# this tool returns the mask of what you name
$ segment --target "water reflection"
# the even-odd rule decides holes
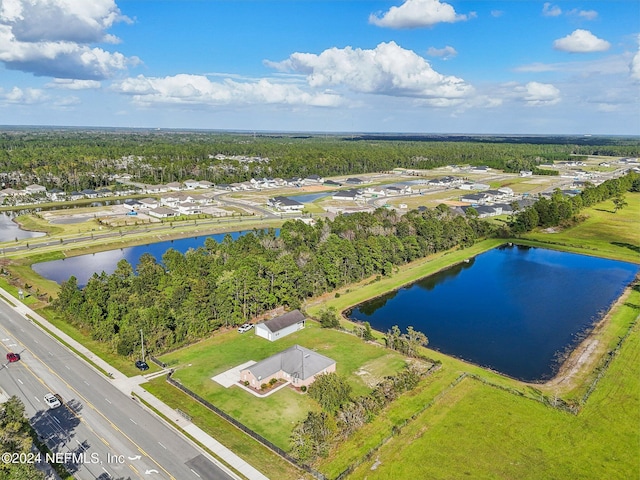
[[[0,242],[4,242],[44,236],[46,233],[22,230],[17,223],[13,221],[16,215],[9,212],[0,212]]]
[[[523,380],[534,381],[550,378],[556,373],[558,356],[575,345],[578,338],[606,312],[638,272],[638,265],[592,257],[535,248],[503,247],[480,255],[472,262],[456,266],[390,294],[360,305],[349,314],[354,320],[367,321],[375,328],[384,332],[397,324],[404,332],[409,325],[427,334],[431,347]]]
[[[52,261],[39,263],[32,265],[33,270],[45,278],[60,283],[67,280],[72,275],[76,277],[79,286],[84,286],[94,273],[104,272],[110,274],[114,272],[120,260],[125,259],[135,268],[141,256],[146,253],[153,255],[157,261],[161,263],[162,255],[171,248],[183,253],[191,249],[195,249],[204,246],[206,238],[211,238],[220,243],[228,234],[234,239],[249,232],[243,231],[205,236],[187,238],[113,250]],[[279,228],[274,232],[279,235]]]

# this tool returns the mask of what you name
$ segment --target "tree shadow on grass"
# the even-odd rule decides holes
[[[640,254],[640,246],[627,243],[619,242],[611,242],[611,244],[618,247],[627,248],[639,254]]]

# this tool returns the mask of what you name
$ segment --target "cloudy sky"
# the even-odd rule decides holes
[[[183,128],[271,131],[566,134],[640,134],[640,5],[637,0],[573,1],[341,0],[0,0],[0,125],[46,125]]]

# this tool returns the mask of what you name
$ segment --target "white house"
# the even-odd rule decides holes
[[[192,179],[188,179],[183,182],[186,189],[190,190],[198,188],[200,185],[199,181]]]
[[[336,191],[332,197],[332,199],[337,200],[352,200],[354,201],[362,197],[361,196],[357,189],[352,189],[348,190]]]
[[[45,193],[46,191],[46,187],[37,184],[33,184],[25,187],[25,192],[29,194],[41,193]]]
[[[177,212],[171,209],[164,207],[157,207],[157,208],[149,210],[148,214],[151,216],[158,218],[165,218],[172,217],[177,215]]]
[[[270,341],[274,341],[285,336],[304,328],[305,324],[305,316],[298,310],[294,310],[281,316],[256,324],[255,329],[255,334]]]
[[[143,208],[151,209],[156,208],[160,206],[158,201],[156,199],[148,197],[149,198],[144,198],[139,200],[139,201],[142,205]]]
[[[304,209],[304,204],[292,199],[285,197],[281,196],[277,196],[268,200],[267,204],[270,206],[282,211],[300,211]]]
[[[202,209],[199,204],[187,201],[188,202],[181,202],[176,205],[177,210],[181,214],[189,215],[202,213]]]

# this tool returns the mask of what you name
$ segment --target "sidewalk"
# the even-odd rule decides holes
[[[205,446],[207,450],[222,459],[245,477],[251,480],[268,480],[268,478],[198,427],[141,387],[140,385],[148,380],[143,376],[128,377],[94,354],[85,347],[51,324],[44,318],[26,306],[19,300],[0,287],[0,298],[5,300],[21,315],[33,318],[51,332],[100,368],[109,373],[114,386],[127,395],[134,393],[171,421],[168,425],[179,431],[183,431]],[[234,478],[239,478],[214,458],[210,457],[212,461]],[[160,417],[163,422],[166,419]]]

